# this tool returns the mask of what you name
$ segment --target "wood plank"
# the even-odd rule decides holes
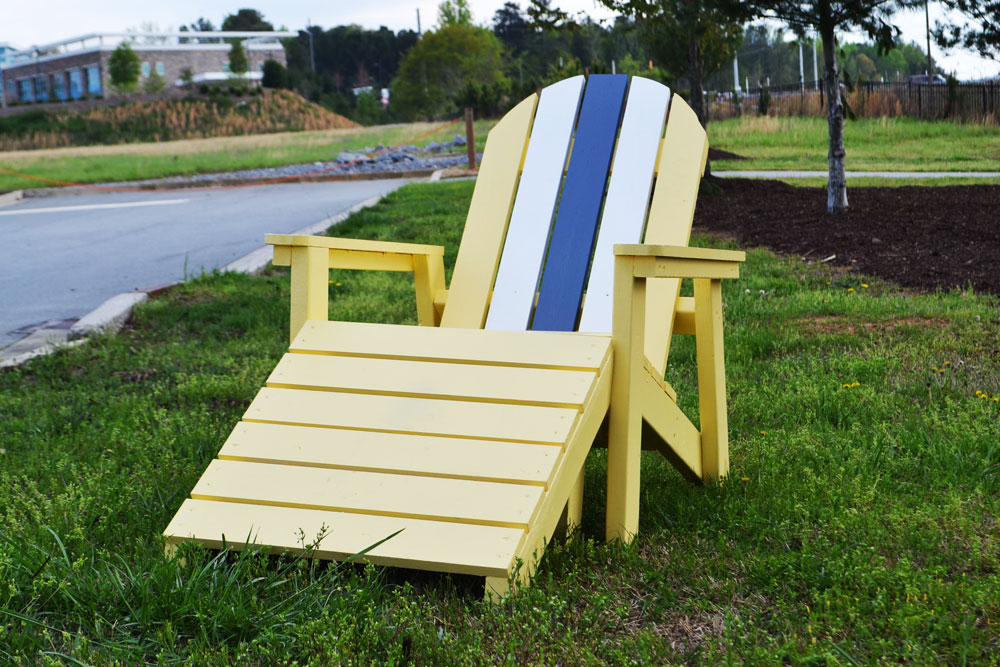
[[[510,111],[493,127],[488,136],[453,273],[449,297],[441,318],[441,326],[481,329],[485,320],[488,300],[498,265],[535,111],[538,95],[534,93]]]
[[[532,326],[533,330],[573,331],[576,327],[586,274],[589,264],[623,107],[628,79],[627,75],[590,75],[580,113],[580,117],[547,258]]]
[[[265,241],[268,245],[287,246],[314,247],[380,254],[385,253],[389,254],[394,253],[409,255],[443,256],[443,246],[360,239],[304,235],[266,234]]]
[[[594,378],[594,372],[433,362],[288,353],[280,361],[267,380],[268,387],[382,394],[389,395],[578,408],[585,398]]]
[[[217,456],[221,459],[370,471],[540,485],[547,484],[561,452],[561,447],[539,445],[389,433],[243,422],[236,426]]]
[[[660,439],[654,445],[680,472],[690,479],[699,480],[702,475],[702,452],[701,437],[697,430],[676,404],[662,390],[650,376],[642,377],[637,399],[642,405],[642,418]]]
[[[402,397],[271,388],[262,388],[243,417],[247,421],[293,424],[351,429],[447,436],[546,444],[563,444],[578,411],[571,409]]]
[[[698,371],[699,402],[702,446],[701,450],[702,478],[721,480],[729,475],[728,425],[723,330],[721,280],[698,279],[694,281],[694,293],[696,313],[696,352]]]
[[[610,332],[612,324],[612,305],[614,245],[622,243],[639,243],[642,239],[652,188],[654,171],[670,97],[670,89],[657,82],[639,77],[632,77],[620,133],[586,291],[587,296],[583,309],[578,330],[588,332]]]
[[[383,565],[484,576],[505,577],[515,549],[523,534],[521,529],[367,515],[187,499],[181,506],[164,533],[168,545],[194,538],[209,549],[222,549],[224,539],[228,548],[240,550],[248,543],[264,546],[271,554],[304,552],[299,531],[310,544],[321,532],[326,534],[312,554],[317,559],[344,560],[398,531],[402,531],[367,554],[362,561]]]
[[[693,111],[681,98],[675,95],[671,101],[664,141],[658,164],[658,175],[651,202],[644,243],[680,246],[688,246],[698,189],[707,156],[708,145],[705,133]],[[671,278],[650,280],[647,287],[647,312],[645,346],[645,355],[658,370],[664,371],[670,343],[674,311],[681,281]]]
[[[538,486],[329,469],[222,460],[212,461],[190,494],[193,499],[211,500],[413,518],[522,528],[528,525],[544,489]]]
[[[513,208],[485,327],[496,330],[523,330],[527,329],[540,276],[564,169],[584,83],[584,76],[577,76],[548,86],[542,91],[526,156],[521,181]]]
[[[609,338],[600,336],[581,336],[562,333],[489,331],[378,324],[343,322],[310,322],[304,326],[290,347],[290,352],[419,360],[557,369],[598,370],[609,347]]]

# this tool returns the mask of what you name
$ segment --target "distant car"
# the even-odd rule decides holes
[[[910,75],[907,80],[909,84],[919,84],[942,85],[946,85],[947,81],[946,78],[939,74],[936,74],[929,76],[925,74],[923,75]]]

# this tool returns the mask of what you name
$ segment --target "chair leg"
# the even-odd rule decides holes
[[[634,262],[629,258],[617,257],[615,264],[612,335],[614,350],[611,403],[609,410],[606,539],[630,542],[638,531],[642,417],[641,382],[643,370],[646,281],[633,279]]]
[[[729,469],[728,428],[726,397],[721,284],[721,279],[694,279],[697,360],[702,448],[702,476],[705,481],[712,479],[720,480],[726,477]]]

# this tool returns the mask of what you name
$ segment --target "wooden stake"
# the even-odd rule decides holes
[[[468,107],[465,110],[465,122],[467,147],[468,163],[469,169],[473,170],[477,168],[476,157],[476,152],[474,136],[473,115],[473,109]]]

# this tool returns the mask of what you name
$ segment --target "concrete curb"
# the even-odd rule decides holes
[[[36,342],[41,346],[8,358],[0,357],[0,368],[6,368],[20,365],[36,357],[45,355],[63,347],[71,347],[83,343],[88,336],[98,333],[117,333],[130,317],[135,306],[161,294],[181,282],[158,285],[113,296],[74,323],[68,330],[38,329],[27,338],[10,345],[7,349],[17,346],[21,348]],[[272,260],[272,249],[268,246],[263,246],[223,266],[221,271],[253,274],[261,271]],[[377,195],[358,203],[336,215],[326,218],[294,232],[295,235],[310,235],[319,233],[343,221],[353,213],[373,205],[385,197],[387,193]]]
[[[24,190],[16,190],[0,195],[0,207],[1,207],[13,204],[24,198]]]

